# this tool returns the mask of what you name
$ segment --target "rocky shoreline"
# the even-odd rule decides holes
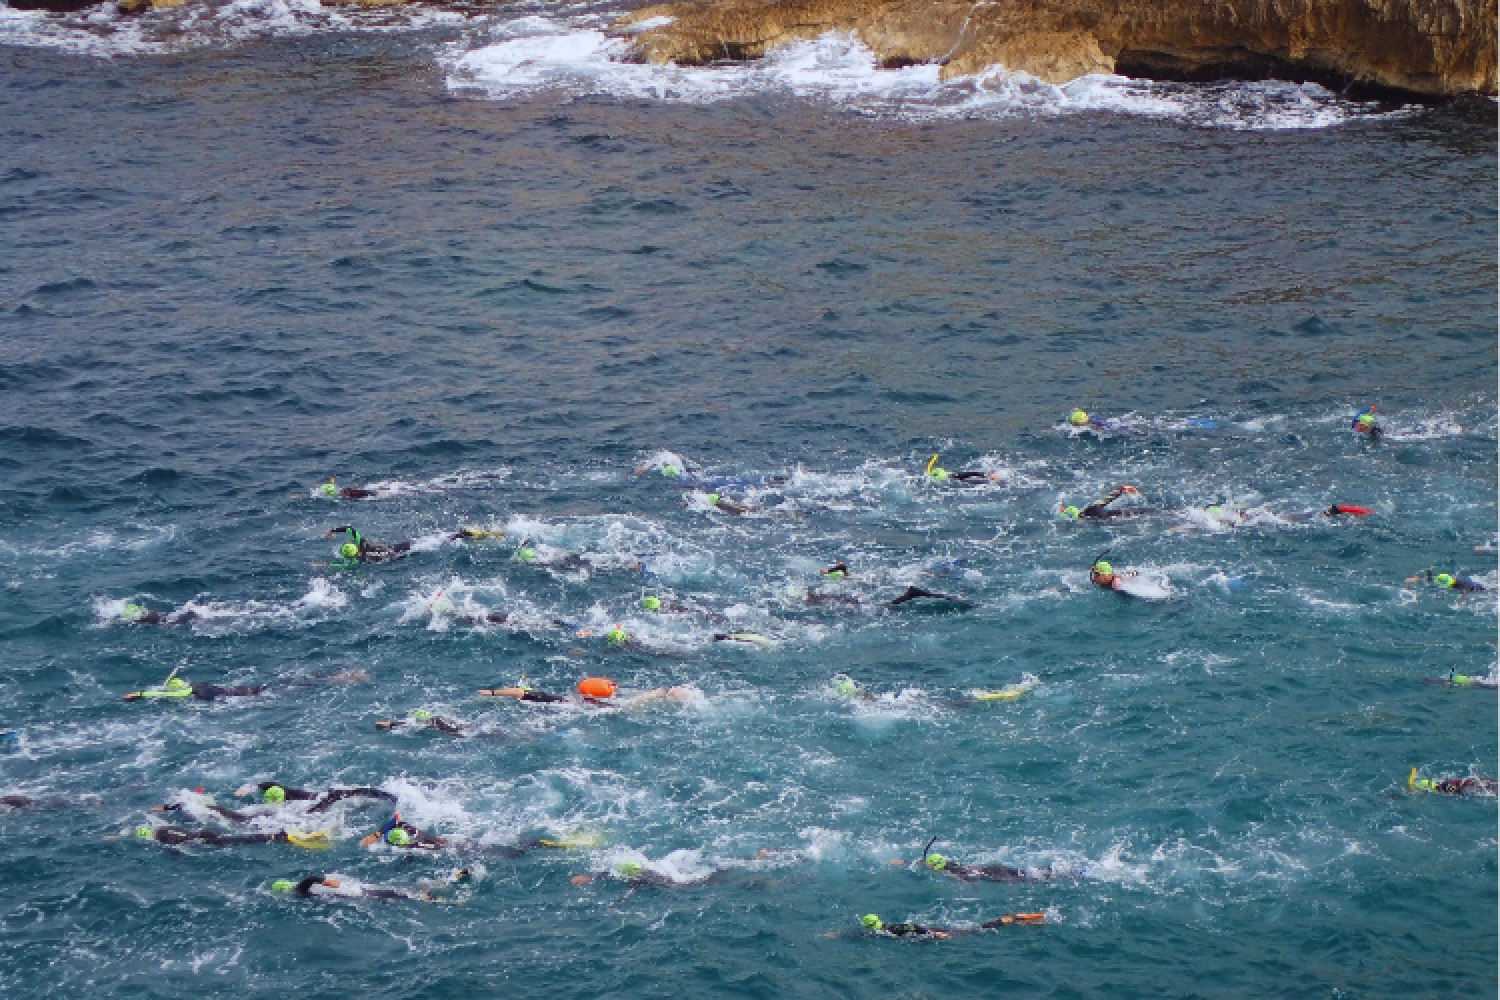
[[[1274,78],[1317,81],[1341,89],[1387,90],[1432,97],[1496,94],[1496,0],[981,0],[977,3],[936,0],[689,0],[641,9],[621,19],[621,27],[641,26],[633,41],[635,57],[647,62],[693,64],[758,58],[773,49],[832,31],[851,32],[875,52],[883,67],[938,62],[946,78],[971,74],[996,65],[1057,84],[1091,73],[1115,73],[1151,79],[1194,80]]]

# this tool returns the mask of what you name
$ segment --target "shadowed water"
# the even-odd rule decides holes
[[[60,802],[0,814],[6,996],[629,997],[1410,997],[1495,993],[1496,799],[1408,793],[1406,775],[1495,775],[1495,692],[1421,682],[1495,666],[1496,509],[1495,107],[1365,108],[1317,98],[1336,125],[1288,130],[1098,108],[946,116],[767,86],[705,101],[455,80],[454,64],[492,41],[474,27],[314,35],[96,59],[20,44],[0,49],[0,640],[0,792]],[[322,815],[261,806],[253,829],[329,830],[334,846],[167,847],[129,835],[142,822],[226,828],[192,798],[274,778],[301,787],[380,785],[415,825],[471,844],[433,857],[355,845],[390,813],[357,801]],[[596,674],[634,692],[677,684],[689,698],[605,711],[474,698],[477,688],[526,682],[558,692]],[[271,880],[328,872],[405,890],[437,882],[467,863],[476,877],[443,893],[450,902],[299,899],[270,891]],[[860,936],[860,914],[957,928],[1028,910],[1049,922],[926,944]],[[334,568],[326,529],[351,522],[374,541],[418,540],[410,557],[388,565]],[[949,857],[1059,877],[1011,884],[962,883],[909,864],[932,835]],[[1169,514],[1092,526],[1056,518],[1123,482]],[[124,702],[175,669],[196,683],[271,685],[256,699]],[[1148,604],[1088,586],[1088,564],[1107,546],[1114,565],[1168,581],[1169,600]],[[966,598],[969,610],[874,607],[912,584]],[[420,708],[463,722],[469,737],[373,726]],[[1428,567],[1477,577],[1492,593],[1462,595],[1405,579]],[[945,467],[995,473],[973,489],[936,486],[919,474],[935,451]],[[509,858],[481,847],[572,835],[596,845]],[[199,617],[174,628],[124,624],[125,602]],[[515,559],[522,546],[589,557],[592,569],[549,569]],[[632,888],[607,873],[629,859],[683,885]],[[379,500],[328,500],[317,484],[385,484]],[[1123,427],[1076,434],[1062,421],[1078,405]],[[1372,444],[1347,425],[1373,402],[1388,435]],[[1368,520],[1301,517],[1335,502],[1374,508]],[[652,616],[637,604],[649,592],[702,613]],[[1230,527],[1201,511],[1224,501],[1254,512]],[[445,541],[462,524],[506,532],[503,540]],[[730,518],[703,499],[708,489],[756,509]],[[745,629],[776,639],[769,649],[713,640]],[[1152,98],[1216,102],[1204,88],[1165,89]],[[621,651],[600,637],[617,622],[640,641]],[[1025,694],[974,705],[965,696],[1009,685]],[[807,605],[808,589],[867,603]],[[841,583],[817,573],[842,558],[855,574]],[[188,815],[144,811],[187,795]],[[844,676],[873,697],[841,697]]]

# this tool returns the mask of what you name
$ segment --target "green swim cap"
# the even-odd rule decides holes
[[[188,681],[179,677],[173,677],[166,682],[164,687],[169,690],[179,690],[191,686]]]
[[[142,839],[154,839],[155,835],[154,828],[147,826],[141,826],[136,828],[135,832],[135,836]]]
[[[335,496],[339,490],[333,481],[330,482],[322,484],[319,488],[319,492],[325,496]]]
[[[1070,505],[1062,508],[1061,512],[1063,516],[1069,519],[1077,519],[1080,515],[1080,510],[1075,506]]]
[[[273,785],[263,791],[263,801],[272,804],[278,804],[284,802],[286,798],[286,792],[281,786]]]
[[[659,611],[661,607],[661,603],[660,599],[654,596],[646,596],[641,599],[640,606],[644,609],[650,611]]]
[[[1099,575],[1113,575],[1113,566],[1108,561],[1101,561],[1093,565],[1092,570]]]
[[[516,553],[516,558],[524,562],[528,562],[537,558],[537,554],[535,550],[530,548],[522,548]]]
[[[386,834],[386,839],[391,845],[401,847],[410,845],[413,837],[400,827],[394,827]]]
[[[619,876],[626,878],[632,878],[640,875],[644,871],[643,867],[640,863],[633,861],[624,861],[617,866],[616,871]]]
[[[622,645],[628,642],[630,637],[622,628],[616,626],[605,633],[605,637],[608,642],[614,645]]]
[[[1452,575],[1445,573],[1436,575],[1433,582],[1442,587],[1453,587],[1456,583],[1455,579]]]
[[[1432,791],[1434,788],[1434,781],[1431,779],[1416,779],[1411,783],[1411,787],[1418,790]]]
[[[861,924],[867,929],[874,931],[879,931],[885,926],[878,915],[872,913],[864,915],[861,919]]]
[[[132,603],[126,603],[121,613],[121,618],[128,622],[133,622],[138,620],[145,615],[145,610],[142,606]]]
[[[937,481],[947,481],[949,477],[949,473],[944,469],[940,467],[934,467],[929,473],[930,477]]]
[[[422,722],[429,721],[432,717],[432,713],[424,709],[417,709],[412,712],[411,716],[414,721]]]
[[[836,569],[827,572],[825,575],[831,579],[842,579],[846,575],[844,570]]]
[[[847,697],[851,697],[855,695],[858,689],[856,683],[851,680],[846,679],[838,682],[835,689],[840,696]]]
[[[707,495],[707,502],[712,506],[717,506],[721,500],[717,493],[711,493]]]
[[[1223,512],[1223,507],[1219,505],[1207,507],[1206,512],[1209,516],[1216,517],[1220,516]]]
[[[938,853],[934,853],[927,856],[925,862],[928,866],[937,870],[943,870],[947,865],[947,860],[944,855]]]
[[[1357,418],[1357,423],[1366,425],[1374,423],[1375,419],[1374,415],[1369,413],[1362,413]]]
[[[340,553],[343,558],[350,559],[354,559],[358,557],[360,551],[358,545],[351,542],[346,542],[340,548]]]
[[[281,892],[291,891],[295,887],[295,883],[291,880],[285,879],[280,879],[273,882],[270,887],[272,891]]]
[[[1466,686],[1471,684],[1473,679],[1468,676],[1454,673],[1450,675],[1450,682],[1457,686]]]
[[[681,471],[675,467],[670,465],[665,465],[660,470],[661,475],[671,478],[678,477],[681,473]]]
[[[1087,424],[1089,420],[1089,416],[1087,412],[1079,409],[1072,412],[1069,417],[1069,423],[1075,426],[1081,426]]]

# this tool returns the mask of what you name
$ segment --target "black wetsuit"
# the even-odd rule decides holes
[[[889,601],[880,602],[879,607],[893,608],[918,599],[934,599],[966,607],[971,606],[971,602],[954,596],[930,591],[914,586],[909,586],[904,593]],[[865,602],[850,596],[815,592],[809,591],[804,602],[810,605],[837,605],[863,606]]]
[[[984,930],[993,929],[1023,921],[1015,915],[1006,915],[980,924],[976,927],[962,929],[927,927],[913,923],[885,924],[875,934],[902,937],[955,937],[976,934]]]
[[[1477,777],[1467,777],[1460,779],[1450,779],[1433,782],[1432,790],[1444,794],[1457,795],[1480,794],[1497,794],[1497,782],[1493,779]]]
[[[321,793],[288,787],[277,782],[261,782],[256,787],[262,793],[273,787],[282,787],[285,801],[305,801],[316,800],[314,805],[307,811],[312,812],[323,811],[341,800],[353,797],[362,797],[396,802],[396,795],[371,787],[334,788]]]
[[[526,689],[518,700],[539,703],[557,703],[569,700],[566,696],[530,689]]]
[[[449,846],[448,841],[444,838],[422,832],[412,825],[403,821],[399,821],[388,827],[380,840],[391,846],[397,846],[409,849],[432,850],[439,850]],[[390,844],[388,837],[389,832],[395,829],[400,829],[410,837],[410,842],[404,845],[398,845]]]
[[[1462,592],[1482,592],[1487,591],[1485,587],[1477,582],[1469,579],[1461,578],[1456,578],[1454,583],[1448,588]]]
[[[1107,509],[1109,505],[1128,492],[1123,486],[1113,491],[1105,497],[1087,505],[1079,511],[1079,518],[1102,519],[1120,517],[1136,516],[1157,512],[1151,508],[1134,508],[1122,510],[1113,510]]]
[[[197,612],[190,609],[175,613],[171,613],[155,611],[144,611],[139,617],[129,620],[128,624],[161,625],[176,625],[189,623],[201,617]]]
[[[942,868],[935,870],[964,881],[1019,882],[1039,881],[1051,878],[1051,874],[1036,876],[1029,875],[1013,867],[1002,865],[971,866],[950,861]]]
[[[153,837],[162,843],[174,846],[185,843],[200,843],[210,846],[233,846],[275,842],[288,840],[287,834],[283,832],[255,834],[225,834],[211,830],[190,831],[177,827],[168,826],[155,829]]]
[[[246,697],[260,694],[266,690],[266,685],[252,686],[221,686],[209,684],[196,684],[191,684],[193,697],[200,700],[210,701],[222,697]]]
[[[367,887],[361,887],[360,895],[367,898],[386,899],[403,899],[418,898],[410,894],[396,890]],[[294,887],[293,891],[305,897],[314,897],[313,888],[323,883],[327,876],[312,876],[302,880]]]

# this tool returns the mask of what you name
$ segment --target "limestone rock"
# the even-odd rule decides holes
[[[1381,88],[1434,96],[1496,93],[1496,0],[978,0],[688,0],[638,10],[620,20],[621,29],[655,17],[672,21],[647,27],[633,35],[633,56],[644,61],[692,64],[759,58],[772,49],[832,31],[853,31],[887,68],[923,61],[942,64],[944,77],[967,75],[996,64],[1055,84],[1099,71],[1162,79],[1278,78],[1315,80],[1339,87]]]

